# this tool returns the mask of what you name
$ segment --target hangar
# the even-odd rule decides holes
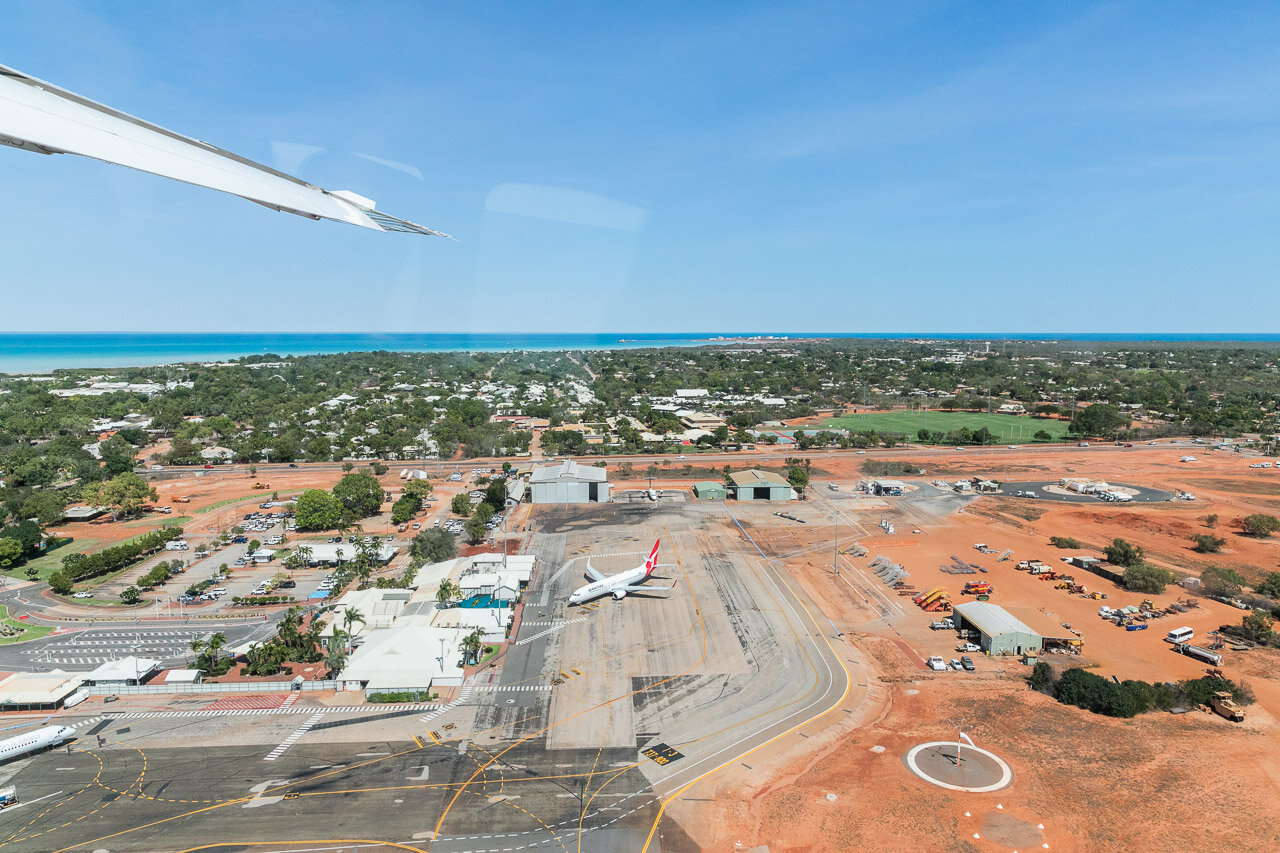
[[[715,481],[703,481],[694,484],[692,487],[693,493],[698,500],[708,500],[710,501],[727,499],[727,489],[723,483]]]
[[[610,485],[607,481],[607,472],[603,467],[583,466],[572,460],[564,460],[561,464],[535,469],[530,478],[531,501],[535,504],[572,504],[598,502],[608,502],[610,498]]]
[[[782,501],[794,499],[795,494],[787,480],[777,473],[755,469],[729,473],[731,490],[736,500],[745,501],[753,500]]]

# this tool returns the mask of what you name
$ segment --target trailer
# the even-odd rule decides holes
[[[939,595],[945,594],[945,588],[940,586],[929,589],[913,598],[913,602],[918,605],[923,605]]]

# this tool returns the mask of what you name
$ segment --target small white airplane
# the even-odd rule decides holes
[[[660,591],[668,591],[675,587],[655,588],[642,585],[659,566],[656,561],[660,545],[660,539],[655,544],[648,558],[643,565],[608,577],[592,567],[589,557],[586,570],[592,582],[575,590],[569,597],[569,604],[580,604],[605,595],[611,595],[616,599],[621,599],[629,593]]]
[[[26,734],[18,735],[0,742],[0,762],[7,761],[52,746],[60,744],[75,737],[75,729],[64,726],[48,726]]]

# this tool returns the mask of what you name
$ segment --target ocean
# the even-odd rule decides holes
[[[374,333],[0,333],[0,373],[38,373],[60,368],[148,366],[171,363],[223,361],[251,355],[271,354],[289,356],[359,351],[458,352],[534,350],[545,351],[616,349],[746,343],[752,338],[793,339],[819,338],[967,340],[1068,340],[1108,342],[1280,341],[1280,334],[1048,333],[934,333],[910,332],[840,333],[689,333]]]

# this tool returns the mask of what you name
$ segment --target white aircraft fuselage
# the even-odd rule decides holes
[[[0,742],[0,762],[10,760],[52,746],[60,744],[76,736],[75,729],[64,726],[47,726],[29,733],[18,735]]]
[[[580,604],[610,594],[616,599],[622,599],[629,592],[639,592],[648,588],[640,586],[649,578],[657,564],[657,555],[660,544],[660,539],[654,546],[648,558],[643,565],[611,576],[606,576],[593,568],[588,557],[587,572],[593,578],[592,582],[575,590],[569,597],[569,604]]]

